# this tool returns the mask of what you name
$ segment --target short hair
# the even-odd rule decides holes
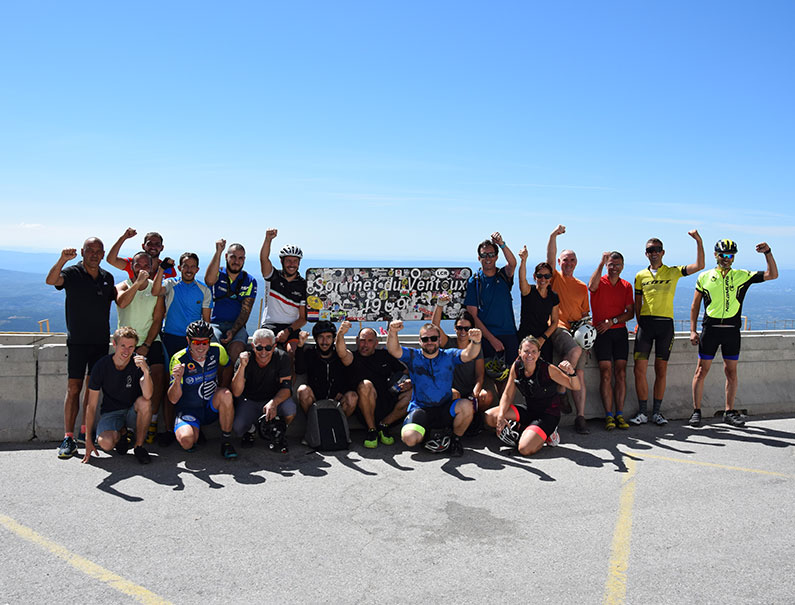
[[[548,263],[544,261],[536,265],[533,275],[536,275],[541,269],[545,269],[549,271],[550,274],[553,274],[553,270],[552,266]]]
[[[477,251],[479,257],[483,248],[488,247],[492,248],[496,254],[499,254],[499,248],[494,242],[488,239],[481,242],[478,246]]]
[[[435,330],[437,334],[437,335],[441,336],[441,331],[439,327],[439,326],[430,322],[426,322],[426,323],[422,325],[419,331],[420,332],[430,330]]]
[[[133,262],[139,257],[140,257],[144,256],[148,258],[150,266],[152,265],[153,261],[152,257],[146,252],[144,251],[140,251],[135,254],[132,256]]]
[[[276,337],[274,333],[271,329],[265,328],[259,328],[253,333],[252,338],[252,343],[260,339],[268,339],[275,343]]]
[[[228,247],[227,252],[231,251],[233,248],[237,248],[241,249],[244,253],[245,255],[245,249],[243,245],[239,243],[233,243]]]
[[[129,326],[122,326],[115,330],[112,336],[113,342],[117,344],[123,338],[133,339],[137,344],[138,340],[138,333],[133,327]]]
[[[193,252],[185,252],[180,256],[179,261],[179,265],[183,264],[185,260],[190,258],[195,260],[198,266],[199,262],[199,258],[197,254]]]
[[[656,238],[651,238],[647,240],[647,245],[650,244],[654,244],[664,248],[663,243],[660,239]]]
[[[527,343],[535,345],[540,351],[541,347],[540,342],[536,337],[532,336],[525,336],[520,343],[519,348],[521,350],[523,344]]]
[[[153,237],[156,237],[160,239],[162,245],[163,239],[162,235],[159,232],[153,231],[146,233],[144,237],[144,243]]]
[[[624,258],[622,254],[619,252],[614,250],[609,253],[609,258],[614,259],[618,259],[624,262]]]

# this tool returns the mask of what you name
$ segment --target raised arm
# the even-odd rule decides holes
[[[403,329],[403,322],[400,320],[394,320],[390,322],[388,332],[386,346],[387,351],[394,357],[399,359],[403,353],[399,341],[398,333]]]
[[[764,281],[777,279],[778,275],[778,269],[770,247],[765,241],[756,246],[756,251],[765,255],[766,264],[767,266],[764,275]]]
[[[602,273],[604,266],[609,259],[610,253],[608,252],[603,252],[603,254],[599,264],[592,275],[588,283],[588,287],[591,292],[596,292],[599,286],[600,281]]]
[[[215,242],[215,252],[205,272],[205,282],[207,286],[212,287],[217,282],[219,277],[220,263],[221,256],[226,246],[226,240],[222,238]]]
[[[468,332],[470,338],[468,346],[461,352],[461,361],[466,363],[477,358],[481,350],[481,344],[482,334],[480,330],[476,328],[471,328]]]
[[[106,260],[112,266],[120,270],[125,270],[127,265],[125,259],[119,258],[120,249],[124,242],[136,236],[138,232],[133,228],[129,226],[121,236],[120,236],[107,253]]]
[[[558,225],[550,234],[547,247],[547,262],[553,269],[556,267],[557,247],[557,236],[566,232],[566,229],[564,225]]]
[[[77,250],[74,248],[69,248],[67,249],[63,249],[59,258],[47,274],[45,281],[49,285],[59,287],[63,285],[64,281],[61,272],[65,264],[69,261],[77,257]]]
[[[685,267],[687,275],[691,275],[701,270],[705,267],[705,257],[702,238],[701,237],[697,230],[692,230],[688,232],[689,236],[696,240],[697,248],[697,257],[696,262],[690,264]]]
[[[345,336],[351,327],[351,323],[346,320],[341,323],[335,341],[335,347],[337,354],[344,366],[350,366],[353,361],[353,354],[347,348],[345,341]]]
[[[134,363],[142,371],[142,376],[139,380],[143,397],[150,400],[153,395],[153,382],[150,373],[150,369],[147,363],[146,357],[137,353],[133,359]]]
[[[240,353],[231,383],[231,390],[234,397],[240,397],[244,391],[245,387],[245,371],[250,359],[251,353],[247,351],[244,351]]]
[[[273,270],[273,266],[270,260],[271,248],[272,241],[278,235],[278,230],[274,228],[270,228],[266,230],[265,238],[262,245],[260,253],[261,270],[263,277],[269,277]]]
[[[117,295],[116,303],[118,308],[125,308],[132,302],[136,294],[147,281],[149,276],[148,272],[142,269],[131,286],[128,286],[126,281],[120,283],[116,285]]]
[[[444,292],[439,294],[431,321],[435,325],[439,328],[440,340],[440,348],[444,348],[449,340],[447,336],[441,328],[441,319],[444,307],[449,303],[451,298],[448,293]]]
[[[520,263],[518,275],[521,295],[524,296],[530,293],[531,287],[527,279],[527,267],[526,267],[528,256],[528,252],[525,244],[519,252]]]
[[[560,385],[575,391],[580,390],[581,387],[579,379],[573,366],[568,361],[564,360],[557,366],[550,364],[549,367],[550,378]]]
[[[502,250],[506,261],[505,272],[509,277],[513,276],[517,263],[516,257],[507,245],[499,232],[494,232],[491,237],[492,242]]]

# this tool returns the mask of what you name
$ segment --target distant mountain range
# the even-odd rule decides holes
[[[49,319],[50,331],[65,332],[64,293],[44,283],[46,274],[58,258],[58,254],[16,252],[0,250],[0,332],[39,332],[39,320]],[[778,280],[752,286],[744,303],[744,314],[748,316],[751,329],[795,328],[795,270],[783,270]],[[392,266],[396,267],[419,266],[475,266],[471,263],[445,260],[429,261],[401,261],[333,259],[304,259],[301,267]],[[694,285],[694,278],[684,278],[679,281],[675,303],[675,319],[688,320]],[[251,335],[258,321],[262,288],[258,258],[249,256],[247,268],[258,280],[259,294],[247,327]],[[575,275],[586,282],[595,265],[581,265]],[[626,266],[623,277],[631,282],[640,266]],[[514,294],[514,305],[517,322],[519,317],[520,301],[517,279]],[[126,277],[123,273],[103,263],[103,267],[111,272],[119,282]],[[111,326],[117,325],[115,305],[112,309]],[[685,324],[678,322],[677,330],[681,330]],[[201,258],[209,260],[211,252]],[[760,261],[755,255],[751,260]]]

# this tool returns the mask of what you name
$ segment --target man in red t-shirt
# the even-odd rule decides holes
[[[593,314],[593,322],[598,334],[594,347],[600,370],[600,394],[606,414],[605,421],[606,430],[612,430],[617,426],[621,429],[628,429],[629,425],[624,418],[623,410],[626,394],[626,370],[629,351],[628,334],[625,322],[634,318],[634,288],[628,281],[619,278],[624,266],[623,256],[619,251],[603,252],[600,263],[590,278],[588,287],[591,293],[591,307]],[[606,265],[608,273],[602,277],[602,271]],[[615,386],[611,383],[615,378]]]
[[[132,265],[133,257],[121,258],[118,256],[122,245],[127,240],[137,236],[137,231],[129,226],[114,244],[108,252],[107,257],[107,262],[119,270],[126,271],[131,280],[135,282],[136,276]],[[154,276],[161,263],[160,254],[164,248],[162,236],[157,232],[149,232],[145,235],[141,248],[151,256],[152,260],[152,270],[149,276]],[[163,278],[176,277],[176,269],[172,266],[164,270]]]

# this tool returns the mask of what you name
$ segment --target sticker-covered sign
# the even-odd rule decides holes
[[[449,293],[451,301],[443,308],[443,319],[456,319],[464,310],[464,300],[467,280],[473,274],[470,268],[377,268],[311,268],[306,271],[307,291],[307,317],[309,321],[327,320],[340,321],[347,319],[351,321],[430,320],[436,306],[437,297],[442,293]]]

